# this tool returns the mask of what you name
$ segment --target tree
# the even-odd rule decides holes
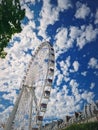
[[[5,57],[6,53],[4,51],[4,47],[6,47],[13,34],[21,32],[22,28],[21,30],[21,21],[24,17],[25,15],[25,11],[23,8],[22,10],[20,4],[19,0],[1,0],[0,5],[0,57],[3,58]]]

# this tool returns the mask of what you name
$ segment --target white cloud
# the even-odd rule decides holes
[[[81,26],[81,31],[82,31],[80,35],[81,36],[78,36],[76,40],[77,40],[77,45],[81,50],[87,43],[91,43],[90,42],[95,40],[98,34],[98,29],[95,28],[95,30],[91,24],[87,26]]]
[[[65,61],[63,61],[59,62],[60,68],[64,76],[69,76],[69,72],[70,62],[70,56],[68,56]]]
[[[89,60],[88,65],[89,68],[98,69],[98,60],[95,58],[93,57]]]
[[[87,71],[83,71],[85,72],[81,72],[81,75],[86,76],[87,75]]]
[[[33,19],[34,17],[34,12],[30,10],[30,9],[26,4],[22,7],[25,9],[25,16],[29,19]]]
[[[71,57],[69,55],[66,59],[65,64],[66,62],[67,67],[70,67],[70,63],[71,65],[70,61]]]
[[[83,105],[83,101],[87,101],[88,103],[92,102],[92,101],[94,97],[94,93],[92,92],[82,91],[81,95],[79,92],[79,84],[75,81],[77,80],[72,79],[71,81],[70,79],[70,84],[71,88],[69,89],[69,86],[64,85],[62,89],[63,90],[58,90],[57,88],[53,89],[52,88],[51,95],[48,105],[47,111],[45,115],[45,117],[49,118],[50,116],[50,118],[53,117],[62,118],[64,119],[66,115],[71,115],[69,114],[76,111],[80,111],[81,108],[80,105]],[[72,92],[72,95],[70,95],[68,94],[69,90],[73,91]]]
[[[83,4],[79,2],[76,3],[77,9],[75,15],[76,18],[81,19],[85,19],[89,14],[91,12],[89,7],[85,4]]]
[[[57,69],[56,68],[56,72],[55,76],[57,76],[57,82],[56,80],[57,86],[61,86],[60,85],[63,81],[67,82],[71,79],[69,78],[69,74],[68,70],[69,72],[70,62],[70,56],[68,56],[65,61],[61,61],[57,63],[60,65],[60,69],[59,73]]]
[[[50,4],[50,0],[43,0],[43,4],[42,9],[40,13],[40,17],[42,17],[38,20],[40,21],[40,25],[38,29],[39,29],[39,31],[38,35],[42,36],[44,39],[47,39],[46,28],[47,30],[48,25],[52,25],[59,19],[59,15],[60,11],[66,10],[71,7],[71,2],[67,0],[58,0],[58,6],[56,7],[52,7],[54,6]]]
[[[96,40],[98,33],[98,29],[93,27],[94,26],[90,24],[87,26],[83,25],[79,27],[71,26],[70,26],[69,30],[70,41],[72,42],[71,45],[71,47],[76,40],[76,44],[79,48],[80,49],[81,49],[87,44],[95,40]],[[69,39],[67,39],[67,44],[69,40]]]
[[[69,9],[71,7],[72,7],[71,1],[69,0],[58,0],[58,9],[59,7],[61,11],[63,11]]]
[[[55,70],[54,77],[55,77],[60,74],[60,70],[56,67],[58,66],[55,66]],[[56,63],[55,62],[55,64],[56,64]]]
[[[95,96],[93,92],[89,92],[85,91],[86,92],[82,93],[81,97],[89,103],[91,103],[93,100],[94,96]]]
[[[45,32],[49,24],[52,24],[52,26],[55,22],[56,21],[58,20],[59,13],[57,9],[56,8],[52,8],[52,5],[50,4],[50,0],[46,0],[48,1],[44,0],[43,2],[43,6],[41,11],[40,14],[41,19],[39,19],[40,21],[40,25],[39,29],[38,27],[39,31],[38,35],[42,36],[45,40],[47,38],[46,33],[47,32]]]
[[[93,89],[95,87],[95,83],[93,81],[90,86],[90,89]]]
[[[63,77],[63,75],[61,74],[59,74],[57,80],[57,86],[58,86],[62,83]]]
[[[2,104],[0,104],[0,110],[3,109],[4,111],[5,107],[3,104]]]
[[[76,101],[78,101],[82,98],[80,98],[79,90],[78,86],[80,85],[76,82],[77,81],[73,79],[71,80],[70,81],[69,86],[70,84],[72,93],[76,99]],[[76,98],[77,97],[79,98]]]
[[[78,83],[74,80],[73,79],[70,81],[70,85],[73,87],[78,87]]]
[[[77,72],[79,68],[79,62],[78,61],[74,61],[73,64],[74,71]]]
[[[8,100],[14,104],[16,99],[15,97],[17,97],[16,90],[12,90],[7,94],[3,94],[2,98],[6,100]]]
[[[97,24],[98,24],[98,9],[96,10],[95,19],[94,23]]]
[[[56,44],[59,48],[60,49],[66,48],[66,45],[68,32],[66,28],[61,28],[57,30],[57,33],[55,37],[56,41]]]
[[[68,29],[66,28],[61,27],[59,28],[58,28],[54,39],[56,40],[54,44],[55,52],[56,56],[55,54],[56,58],[58,58],[60,54],[65,52],[69,50],[68,49],[72,47],[73,46],[73,42],[74,40],[70,38],[68,38]]]
[[[95,40],[98,33],[98,29],[94,29],[92,25],[90,23],[90,25],[86,27],[85,34],[85,35],[87,42],[91,42],[91,41]]]
[[[65,116],[65,115],[69,114],[69,112],[75,111],[75,105],[74,98],[72,96],[68,96],[67,93],[68,93],[68,89],[67,86],[63,86],[62,90],[58,92],[58,90],[53,90],[52,88],[52,91],[50,99],[48,106],[47,112],[46,112],[45,116],[47,117],[51,117],[54,116],[52,117],[64,118]]]
[[[69,35],[71,39],[75,40],[81,33],[81,29],[78,28],[80,27],[71,26],[70,29],[70,34]]]

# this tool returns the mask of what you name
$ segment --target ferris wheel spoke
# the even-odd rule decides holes
[[[35,93],[35,88],[33,86],[31,89],[32,97],[32,101],[34,101],[35,105],[35,110],[38,111],[38,107],[37,100]]]

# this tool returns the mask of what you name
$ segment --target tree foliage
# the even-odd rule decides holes
[[[98,130],[98,121],[96,122],[92,122],[80,124],[74,124],[62,130]]]
[[[4,58],[6,54],[3,50],[5,46],[6,47],[8,43],[11,38],[11,37],[14,33],[18,33],[21,32],[22,28],[21,30],[21,21],[24,17],[25,15],[25,11],[23,8],[22,10],[20,4],[19,0],[1,0],[0,3],[0,57],[3,58]]]

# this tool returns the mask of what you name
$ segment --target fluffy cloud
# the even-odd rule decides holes
[[[65,61],[62,61],[58,62],[58,63],[60,67],[60,68],[59,72],[57,68],[55,71],[56,74],[54,75],[58,78],[56,80],[57,86],[61,86],[60,85],[64,80],[64,82],[68,82],[70,80],[69,75],[70,59],[70,56],[68,56]]]
[[[80,95],[79,90],[79,84],[75,81],[77,80],[72,79],[71,81],[70,79],[69,86],[64,85],[62,89],[61,90],[57,90],[59,89],[57,88],[51,90],[51,95],[48,105],[47,111],[45,115],[45,118],[50,118],[51,120],[51,116],[53,119],[53,117],[62,118],[64,119],[66,116],[67,115],[68,115],[75,112],[76,111],[80,111],[81,107],[80,107],[83,103],[83,101],[88,101],[86,102],[90,103],[92,102],[94,97],[94,93],[93,92],[83,91],[82,92]],[[72,95],[70,95],[68,94],[71,89]]]
[[[41,19],[40,20],[40,24],[38,36],[39,35],[43,36],[44,39],[48,38],[47,37],[45,32],[47,28],[48,25],[51,24],[53,25],[56,20],[57,22],[59,14],[57,10],[58,9],[53,8],[51,4],[50,5],[50,0],[46,0],[48,1],[44,0],[43,2],[43,6],[41,11],[40,14]]]
[[[57,33],[55,37],[56,41],[56,45],[57,45],[59,49],[62,49],[66,48],[66,44],[68,32],[66,28],[61,28],[57,30]]]
[[[55,37],[55,41],[54,46],[56,54],[55,52],[56,56],[56,58],[58,58],[60,54],[65,52],[69,50],[68,49],[73,47],[74,39],[70,38],[67,37],[69,36],[68,29],[66,28],[61,27],[57,29]]]
[[[43,4],[41,12],[40,13],[40,17],[42,18],[39,19],[40,25],[38,29],[39,29],[39,31],[38,35],[42,36],[44,39],[47,39],[46,30],[49,24],[50,25],[51,24],[52,25],[59,19],[59,15],[60,11],[63,11],[69,9],[71,6],[71,2],[67,0],[58,0],[58,6],[56,7],[52,7],[54,6],[50,4],[50,0],[43,0]]]
[[[61,91],[57,92],[59,91],[55,89],[55,90],[52,89],[50,100],[49,102],[47,111],[45,115],[46,117],[50,117],[53,116],[51,117],[63,118],[67,115],[68,115],[69,112],[75,111],[75,105],[74,98],[72,96],[68,96],[67,93],[68,93],[68,89],[67,86],[64,86]]]
[[[56,39],[54,47],[55,49],[56,54],[56,58],[62,53],[66,52],[66,50],[67,52],[69,48],[73,47],[73,46],[76,42],[76,46],[80,49],[81,49],[87,44],[95,40],[96,40],[96,39],[98,35],[98,29],[93,27],[90,23],[88,26],[82,25],[80,28],[75,26],[70,26],[69,30],[66,28],[62,28],[62,27],[57,29],[57,31],[55,37],[55,41]]]
[[[62,83],[63,77],[63,75],[61,74],[59,74],[57,80],[57,86],[58,86]]]
[[[83,71],[85,72],[81,72],[81,75],[86,76],[87,75],[87,71]]]
[[[78,61],[74,61],[73,64],[74,71],[77,72],[79,68],[79,62]]]
[[[78,61],[74,61],[72,64],[73,69],[68,70],[72,73],[75,72],[77,72],[79,70],[79,66],[80,66]]]
[[[80,19],[84,19],[88,16],[90,12],[90,8],[86,5],[79,2],[76,3],[77,9],[77,10],[75,14],[75,17]]]
[[[74,97],[76,100],[76,102],[80,100],[81,98],[79,92],[79,87],[78,89],[79,84],[75,81],[77,80],[71,79],[69,84],[71,87],[72,95],[74,95]],[[79,98],[76,98],[77,97]]]
[[[73,87],[78,87],[78,83],[74,80],[73,79],[70,81],[70,85]]]
[[[93,27],[94,26],[90,24],[87,26],[83,25],[79,27],[74,26],[70,26],[69,30],[70,41],[72,41],[72,45],[71,43],[72,46],[76,39],[76,44],[79,48],[80,49],[81,49],[87,44],[95,40],[96,40],[98,33],[98,29]],[[69,39],[67,40],[68,42],[69,40]]]
[[[81,50],[87,43],[91,43],[90,42],[95,40],[98,34],[98,29],[95,28],[95,30],[91,24],[87,26],[81,26],[81,29],[82,31],[79,37],[77,37],[76,41],[77,39],[77,45]]]
[[[90,86],[90,89],[93,89],[95,87],[95,83],[93,81]]]
[[[70,31],[69,35],[71,39],[75,40],[81,33],[81,29],[79,29],[79,27],[72,26],[70,27]]]
[[[22,7],[25,8],[26,12],[25,16],[29,19],[33,19],[34,17],[34,12],[30,10],[30,9],[26,4]]]
[[[95,19],[94,23],[97,24],[98,24],[98,9],[96,10]]]
[[[58,0],[58,6],[59,10],[63,11],[69,9],[71,7],[72,7],[71,1],[69,0]]]
[[[98,60],[96,58],[92,57],[89,61],[88,66],[89,68],[98,69]]]
[[[81,97],[89,103],[91,103],[93,100],[94,96],[95,96],[93,92],[89,92],[85,91],[86,92],[82,93]]]
[[[60,68],[64,76],[69,76],[69,68],[71,63],[70,62],[70,56],[68,56],[65,61],[63,61],[59,62]]]

